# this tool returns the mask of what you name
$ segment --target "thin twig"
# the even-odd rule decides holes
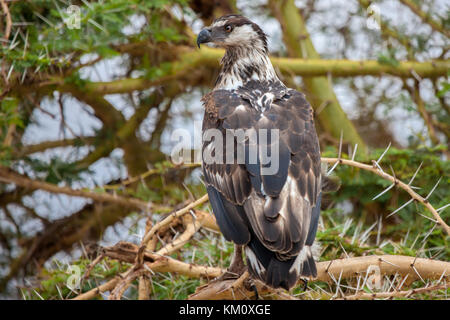
[[[6,40],[8,40],[11,32],[12,25],[12,21],[10,12],[8,8],[8,6],[4,0],[0,0],[0,3],[3,11],[6,17],[6,29],[3,38]],[[6,41],[5,44],[6,46]]]
[[[415,192],[411,187],[411,186],[397,179],[392,176],[373,167],[373,166],[346,159],[332,158],[322,158],[322,161],[327,163],[334,164],[339,162],[343,164],[348,165],[372,172],[385,179],[390,181],[400,188],[404,190],[415,200],[423,204],[433,215],[445,232],[450,235],[450,227],[445,223],[436,210],[427,200]],[[411,200],[407,202],[409,204]]]
[[[139,259],[142,259],[143,249],[145,249],[147,244],[151,238],[155,235],[158,229],[171,223],[174,219],[179,217],[189,212],[196,207],[208,201],[208,196],[206,193],[205,195],[183,208],[179,210],[174,212],[167,217],[163,220],[154,225],[151,229],[145,236],[141,243],[141,252],[138,256]]]
[[[119,204],[128,207],[143,209],[147,209],[151,206],[155,208],[153,204],[137,199],[108,194],[109,193],[99,193],[91,191],[87,191],[65,187],[61,187],[56,185],[41,181],[31,179],[14,171],[9,168],[0,165],[0,181],[9,183],[13,183],[21,187],[33,189],[33,190],[38,189],[54,193],[59,193],[74,196],[89,198],[96,201],[103,202],[110,202]]]

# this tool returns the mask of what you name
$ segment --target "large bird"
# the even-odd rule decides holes
[[[218,225],[226,240],[235,242],[235,253],[228,273],[242,273],[244,266],[242,252],[244,248],[248,269],[251,275],[274,288],[281,287],[290,290],[300,278],[316,276],[317,272],[311,248],[315,238],[320,211],[321,193],[321,169],[319,143],[314,124],[313,111],[303,94],[284,85],[277,76],[268,55],[267,36],[258,25],[241,15],[227,15],[215,20],[212,25],[200,31],[196,44],[212,43],[227,50],[221,62],[222,66],[213,90],[202,98],[205,110],[203,123],[202,168],[209,198]],[[247,134],[242,139],[235,133],[241,129]],[[260,132],[265,132],[268,139],[264,139]]]

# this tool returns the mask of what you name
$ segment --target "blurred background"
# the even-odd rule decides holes
[[[1,298],[50,299],[68,298],[96,286],[127,266],[106,260],[77,293],[67,287],[68,265],[78,265],[83,270],[91,259],[87,247],[97,244],[107,246],[122,240],[139,244],[148,217],[154,222],[174,209],[205,194],[200,171],[196,166],[175,166],[170,159],[171,150],[177,142],[171,137],[175,129],[183,129],[194,135],[203,116],[202,95],[210,91],[218,73],[221,50],[207,47],[195,48],[195,36],[201,29],[223,14],[239,12],[259,24],[269,37],[269,47],[277,73],[287,85],[304,92],[315,110],[317,128],[323,157],[336,157],[342,133],[342,156],[366,163],[378,158],[390,144],[380,164],[385,171],[408,183],[420,166],[413,184],[424,197],[438,184],[429,199],[444,220],[449,223],[450,183],[448,153],[450,126],[449,40],[450,32],[450,3],[445,0],[393,0],[379,1],[357,0],[288,0],[282,1],[198,0],[22,1],[0,0],[0,243],[0,294]],[[413,202],[392,216],[386,217],[410,199],[406,192],[395,188],[372,200],[391,183],[373,174],[341,165],[333,171],[341,186],[339,190],[328,194],[323,204],[318,239],[322,246],[321,259],[326,260],[344,256],[379,253],[398,254],[449,260],[450,250],[446,234],[422,205]],[[216,232],[202,231],[176,257],[181,260],[227,267],[232,246]],[[18,183],[6,178],[9,169],[30,181],[44,181],[54,185],[137,198],[155,204],[155,208],[144,210],[47,191],[32,183]],[[183,299],[205,280],[158,273],[153,279],[152,299]],[[125,295],[131,299],[136,298],[136,289],[133,285]],[[198,148],[200,141],[194,139],[185,149]],[[326,291],[334,289],[319,283]]]

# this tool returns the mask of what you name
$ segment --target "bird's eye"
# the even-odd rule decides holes
[[[226,25],[225,28],[226,33],[227,32],[231,32],[232,30],[232,26],[230,25]]]

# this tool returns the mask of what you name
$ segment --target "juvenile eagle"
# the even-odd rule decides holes
[[[228,273],[243,273],[242,246],[245,251],[248,269],[251,275],[272,287],[289,289],[294,286],[300,277],[316,276],[317,272],[311,249],[315,238],[320,211],[321,193],[321,170],[319,145],[313,119],[313,111],[303,94],[284,85],[277,76],[269,58],[266,35],[258,25],[241,15],[227,15],[215,20],[212,25],[200,31],[197,41],[198,45],[211,42],[227,50],[221,62],[222,66],[213,90],[202,98],[205,109],[202,132],[213,129],[221,133],[224,141],[218,147],[217,142],[222,139],[204,139],[202,147],[202,165],[205,182],[211,205],[219,227],[225,238],[235,243],[235,253]],[[278,141],[263,140],[258,134],[256,141],[247,135],[240,141],[235,134],[233,144],[225,143],[228,131],[241,129],[259,133],[262,129],[278,131]],[[270,174],[264,172],[273,163],[277,162],[276,171]],[[238,146],[243,146],[245,160],[239,161]],[[250,161],[252,147],[256,148],[256,160]],[[209,153],[215,156],[216,161],[206,160],[204,155]],[[272,157],[269,163],[262,160],[264,152]],[[217,153],[222,155],[217,162]],[[273,147],[278,142],[278,150]]]

